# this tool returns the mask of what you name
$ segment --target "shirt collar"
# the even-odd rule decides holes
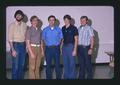
[[[52,27],[48,26],[50,30],[54,30],[55,28],[55,26],[51,28]]]
[[[81,25],[80,28],[83,27],[89,26],[87,24],[85,25]]]
[[[36,28],[32,26],[30,27],[33,29],[34,29],[38,30],[37,26]]]
[[[70,24],[68,28],[67,26],[67,29],[71,27],[73,25]],[[66,29],[66,26],[65,27]]]
[[[16,20],[15,23],[16,25],[21,25],[22,23],[22,22],[19,24]]]

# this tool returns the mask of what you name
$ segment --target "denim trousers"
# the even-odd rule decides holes
[[[72,56],[72,52],[73,52],[74,45],[72,44],[64,45],[63,43],[62,52],[63,63],[64,69],[64,79],[75,79],[76,77],[75,63],[75,56]]]
[[[77,51],[78,55],[78,59],[80,67],[79,72],[79,79],[85,79],[86,77],[87,74],[87,79],[92,79],[92,66],[91,59],[91,55],[88,55],[88,51],[90,48],[90,46],[78,46],[78,53]]]
[[[45,51],[46,65],[47,63],[46,70],[46,79],[52,79],[52,66],[51,68],[52,63],[52,59],[54,59],[55,65],[56,79],[61,79],[61,74],[60,61],[60,46],[55,46],[53,47],[47,46],[45,47]]]
[[[17,53],[16,57],[12,57],[12,79],[24,79],[24,66],[25,62],[26,50],[25,42],[13,42],[13,46],[15,50]]]

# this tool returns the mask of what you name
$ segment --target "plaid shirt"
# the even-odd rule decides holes
[[[90,38],[94,36],[93,29],[94,28],[92,28],[88,25],[84,25],[86,26],[81,26],[78,28],[79,36],[78,41],[78,45],[83,45],[87,46],[90,45]]]

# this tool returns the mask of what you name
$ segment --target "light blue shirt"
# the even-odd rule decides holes
[[[42,39],[45,43],[46,46],[56,45],[56,46],[60,44],[61,39],[63,38],[62,31],[58,26],[55,26],[52,30],[50,26],[48,26],[44,28],[42,32]]]
[[[78,29],[79,36],[78,41],[78,45],[83,45],[87,46],[90,45],[90,38],[94,36],[93,29],[91,26],[87,25],[83,26],[80,26]]]

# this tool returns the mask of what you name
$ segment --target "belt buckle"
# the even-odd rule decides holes
[[[31,44],[31,46],[37,47],[41,46],[36,44]]]

